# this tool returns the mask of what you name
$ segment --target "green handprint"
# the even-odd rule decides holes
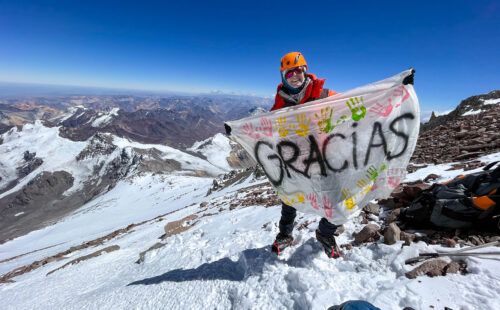
[[[382,164],[382,165],[380,169],[381,170],[377,170],[375,166],[372,165],[369,167],[365,176],[369,179],[373,181],[378,177],[380,171],[381,172],[388,168],[387,167],[385,164]]]
[[[378,177],[378,172],[375,166],[371,165],[368,169],[366,175],[367,178],[373,181]]]
[[[321,119],[318,123],[319,130],[323,132],[327,133],[334,129],[335,126],[331,124],[331,121],[333,113],[333,107],[331,110],[330,107],[326,107],[321,109],[321,116],[318,116],[317,112],[316,114],[315,112],[315,117],[319,119]]]
[[[352,118],[354,121],[358,121],[363,118],[366,114],[366,108],[362,105],[364,104],[363,99],[363,97],[352,97],[346,101],[346,103],[351,111],[352,113]]]

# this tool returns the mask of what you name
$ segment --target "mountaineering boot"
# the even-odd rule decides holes
[[[279,256],[280,252],[291,245],[294,238],[290,235],[279,233],[276,237],[276,238],[273,244],[271,250]]]
[[[320,230],[316,230],[316,239],[323,245],[325,252],[328,256],[330,258],[334,258],[334,259],[342,257],[341,253],[336,243],[334,236],[327,237],[323,235],[318,231]]]

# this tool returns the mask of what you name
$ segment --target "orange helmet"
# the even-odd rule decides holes
[[[297,67],[300,66],[305,66],[305,67],[307,71],[307,64],[302,54],[298,52],[292,52],[287,54],[281,59],[281,63],[280,70],[282,72],[291,68]]]

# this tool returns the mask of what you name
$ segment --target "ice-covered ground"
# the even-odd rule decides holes
[[[0,284],[0,309],[324,309],[350,299],[367,300],[382,309],[401,309],[407,305],[419,309],[442,309],[446,306],[455,309],[500,309],[498,290],[500,286],[500,262],[492,258],[466,258],[469,274],[430,278],[422,277],[410,280],[403,275],[413,267],[404,264],[405,259],[418,255],[419,251],[435,251],[440,246],[429,246],[422,242],[403,247],[401,242],[388,246],[381,242],[356,246],[345,254],[344,259],[329,260],[314,237],[316,222],[303,229],[293,231],[297,244],[278,257],[271,253],[269,247],[278,231],[277,222],[280,216],[280,207],[249,206],[229,209],[231,203],[245,197],[242,189],[260,183],[249,180],[205,197],[211,179],[189,177],[141,176],[119,184],[112,190],[55,225],[0,245],[0,261],[35,250],[53,246],[0,264],[0,274],[89,240],[102,236],[113,230],[176,210],[159,221],[151,221],[102,245],[75,252],[67,259],[47,264],[35,270],[14,278],[16,283]],[[198,218],[186,224],[195,224],[189,229],[164,240],[165,246],[147,253],[143,262],[137,265],[139,254],[154,245],[164,233],[166,223],[181,219],[192,214],[198,214]],[[407,181],[420,179],[431,173],[441,174],[440,182],[463,172],[462,170],[444,171],[452,165],[427,166],[408,176]],[[120,249],[61,269],[49,275],[46,274],[73,259],[111,245],[119,245]],[[337,238],[339,244],[352,242],[352,233],[361,230],[360,218],[345,225],[345,232]],[[318,221],[316,216],[299,214],[298,226],[308,221]],[[500,159],[500,152],[480,158],[488,163]],[[199,207],[202,201],[209,202],[205,207]]]

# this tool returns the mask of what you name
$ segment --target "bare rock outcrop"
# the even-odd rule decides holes
[[[484,100],[500,98],[500,91],[497,90],[486,95],[476,96],[471,97],[463,101],[454,111],[447,115],[441,117],[433,118],[426,124],[422,125],[416,148],[411,160],[412,163],[432,163],[434,164],[468,160],[473,160],[483,155],[500,152],[500,104],[487,105],[483,104]],[[477,114],[463,116],[463,114],[472,111],[484,111]],[[474,169],[473,165],[467,169]]]

